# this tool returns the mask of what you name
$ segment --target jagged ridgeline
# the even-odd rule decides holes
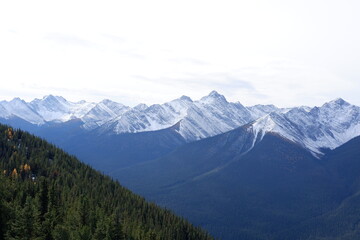
[[[127,190],[118,183],[96,171],[61,150],[41,139],[19,130],[15,130],[0,124],[0,239],[80,239],[84,240],[89,239],[165,239],[212,239],[208,234],[167,210],[162,209]]]

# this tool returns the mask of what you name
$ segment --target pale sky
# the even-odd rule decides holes
[[[179,1],[49,1],[25,1],[5,0],[0,2],[0,99],[22,98],[28,101],[49,94],[60,95],[72,101],[84,100],[97,101],[107,98],[132,106],[141,103],[162,103],[186,95],[196,100],[214,90],[226,96],[229,101],[239,101],[245,105],[264,104],[274,104],[280,107],[303,105],[315,106],[339,97],[360,106],[360,1],[305,0],[299,1],[280,0],[216,1],[183,0]]]

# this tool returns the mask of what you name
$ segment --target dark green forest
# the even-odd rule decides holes
[[[59,149],[43,140],[20,130],[16,130],[0,124],[0,239],[34,239],[38,240],[93,239],[130,239],[134,240],[159,239],[212,239],[208,234],[199,228],[195,227],[183,219],[174,215],[171,211],[160,208],[154,204],[146,202],[143,198],[134,194],[123,187],[117,182],[95,170]]]

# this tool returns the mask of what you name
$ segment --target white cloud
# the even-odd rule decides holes
[[[360,105],[359,89],[360,35],[358,30],[360,1],[339,1],[307,0],[298,2],[281,0],[272,1],[258,0],[254,1],[91,1],[4,1],[0,3],[0,65],[1,97],[7,99],[18,96],[28,99],[51,93],[62,95],[72,100],[84,99],[97,101],[103,98],[109,98],[131,105],[141,102],[156,103],[167,101],[185,94],[196,99],[215,89],[224,94],[232,101],[240,101],[245,104],[272,103],[282,106],[290,106],[302,104],[317,105],[336,97],[342,97],[353,103]]]

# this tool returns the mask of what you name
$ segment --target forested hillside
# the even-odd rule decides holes
[[[125,189],[118,183],[103,175],[52,145],[23,131],[16,130],[0,125],[0,239],[83,239],[142,239],[212,239],[209,235],[200,229],[193,226],[185,220],[176,216],[169,211],[162,209]]]

